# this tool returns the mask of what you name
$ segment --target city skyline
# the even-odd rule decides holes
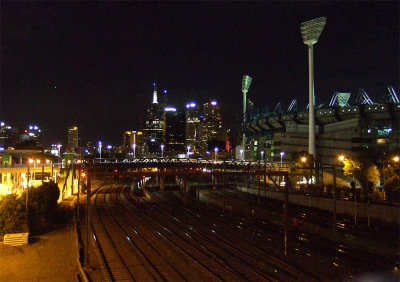
[[[30,122],[39,125],[48,139],[45,144],[67,140],[68,126],[78,125],[83,140],[106,139],[119,145],[125,130],[140,130],[139,121],[145,118],[144,108],[152,102],[152,82],[158,82],[159,90],[168,89],[168,104],[183,109],[185,104],[192,101],[202,103],[209,99],[216,99],[223,106],[223,117],[229,125],[240,124],[241,110],[241,77],[246,74],[254,78],[247,97],[258,107],[266,105],[272,107],[281,101],[285,106],[296,97],[303,104],[307,104],[307,50],[301,39],[300,23],[320,16],[327,16],[327,24],[315,48],[315,84],[317,101],[328,101],[335,91],[351,92],[354,96],[359,88],[364,88],[373,99],[380,99],[389,84],[399,91],[399,35],[398,2],[367,2],[345,3],[341,2],[307,3],[303,2],[197,3],[176,2],[172,3],[101,2],[89,3],[3,3],[1,4],[2,30],[0,119],[22,130]]]

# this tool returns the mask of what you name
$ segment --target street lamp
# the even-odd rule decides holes
[[[244,160],[244,155],[243,157],[244,150],[242,149],[240,149],[241,160]]]
[[[135,151],[137,146],[134,142],[133,147],[133,157],[135,160],[136,156]]]
[[[217,153],[219,149],[217,148],[219,147],[215,147],[214,149],[215,155],[215,162],[216,164],[217,157]]]
[[[251,84],[252,80],[252,78],[246,75],[244,75],[242,80],[242,84],[243,102],[243,126],[245,126],[245,122],[246,118],[245,118],[247,102],[247,98],[246,95]],[[243,149],[245,146],[245,133],[243,129],[242,145]]]
[[[101,152],[102,154],[101,150],[102,146],[102,142],[100,140],[98,143],[100,160],[101,160]]]
[[[325,25],[326,21],[326,17],[322,17],[315,19],[301,23],[301,32],[304,44],[308,45],[308,52],[309,74],[309,146],[308,153],[314,156],[314,159],[316,159],[315,130],[315,124],[314,101],[314,80],[313,57],[313,45],[317,43],[320,35]]]
[[[165,145],[163,144],[161,144],[161,158],[163,158],[163,152]]]
[[[283,164],[283,155],[286,153],[282,151],[281,153],[280,151],[281,161],[281,167]]]
[[[264,160],[264,153],[266,152],[262,151],[261,152],[261,160]]]
[[[27,185],[26,202],[26,210],[28,213],[28,204],[29,190],[30,182],[29,184],[30,180],[29,181],[30,173],[30,164],[35,162],[32,160],[34,159],[29,158],[28,161],[28,166],[27,181]]]
[[[60,149],[62,146],[61,144],[57,144],[58,152],[59,162],[61,162],[61,158]]]
[[[187,158],[189,158],[190,151],[191,147],[189,144],[187,147]]]

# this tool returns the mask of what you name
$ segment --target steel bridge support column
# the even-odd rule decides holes
[[[289,189],[288,184],[286,181],[284,188],[284,202],[283,206],[284,210],[284,254],[287,255],[287,248],[288,230],[288,212],[289,194]]]
[[[89,172],[87,172],[87,190],[86,209],[86,236],[85,255],[85,260],[84,264],[86,269],[89,269],[89,242],[90,238],[89,234],[90,234],[89,230],[91,229],[90,217],[91,205],[91,180],[92,174]]]
[[[183,179],[183,204],[186,205],[186,197],[187,181],[187,176],[185,172]]]
[[[159,186],[161,191],[164,191],[165,187],[165,174],[161,174],[160,176],[159,174]]]
[[[335,241],[336,241],[337,235],[337,219],[336,202],[337,195],[336,182],[336,167],[333,167],[333,236]]]
[[[266,198],[267,183],[267,175],[266,168],[266,164],[264,164],[264,188],[265,196]]]

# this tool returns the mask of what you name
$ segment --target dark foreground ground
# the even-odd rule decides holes
[[[29,244],[27,245],[14,247],[0,243],[0,281],[77,281],[78,266],[77,261],[77,249],[75,241],[75,237],[73,221],[70,221],[69,223],[43,235],[33,237],[29,238]]]

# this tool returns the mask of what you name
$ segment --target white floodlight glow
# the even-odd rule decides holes
[[[308,109],[309,113],[309,140],[308,153],[316,158],[315,132],[315,127],[314,96],[314,81],[313,44],[317,43],[321,33],[326,23],[326,17],[322,17],[315,19],[301,23],[300,27],[303,40],[304,44],[308,45],[308,52],[309,74],[309,105]]]
[[[194,108],[195,106],[196,108],[196,103],[192,102],[190,103],[190,107]]]
[[[211,101],[211,105],[213,106],[217,105],[217,102],[215,101]]]

